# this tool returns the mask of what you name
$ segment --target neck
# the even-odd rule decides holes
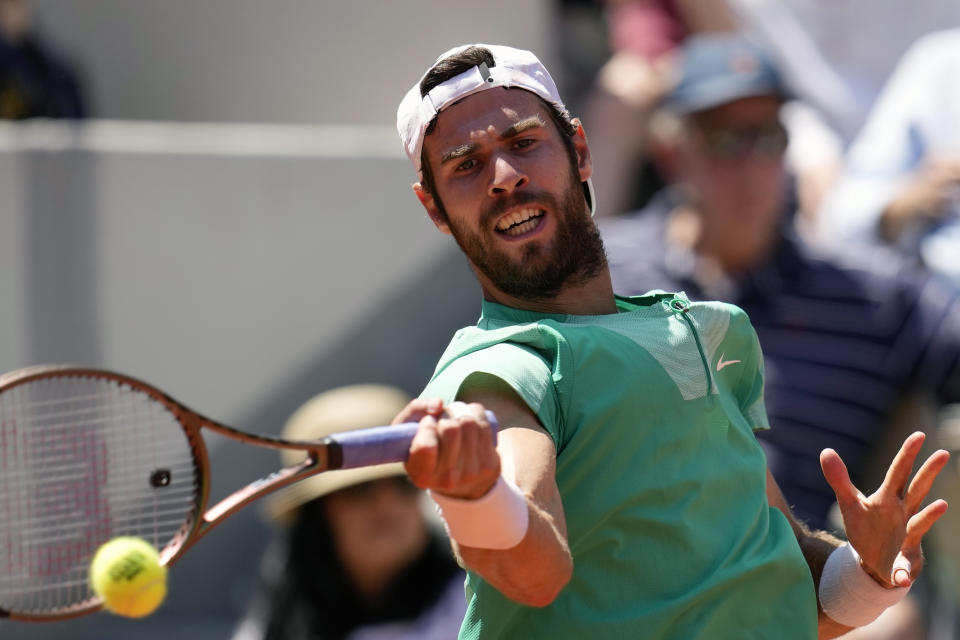
[[[347,569],[348,576],[356,592],[363,601],[371,603],[377,602],[384,593],[388,585],[398,571],[391,567],[390,570],[370,570],[369,568],[361,569],[354,567]]]
[[[711,225],[701,212],[691,207],[682,207],[675,210],[670,218],[668,226],[668,243],[687,247],[702,257],[707,258],[721,269],[726,275],[735,276],[747,271],[766,259],[776,242],[776,229],[745,229],[741,227],[734,229],[727,225]]]
[[[600,273],[583,282],[565,286],[562,291],[555,296],[549,298],[533,300],[511,296],[501,291],[483,278],[479,277],[484,299],[509,307],[539,312],[574,315],[604,315],[616,312],[616,304],[609,269],[605,267]]]
[[[367,603],[375,603],[382,600],[387,590],[399,575],[418,560],[425,552],[429,543],[429,535],[424,528],[422,538],[417,542],[417,546],[410,549],[410,553],[399,554],[390,559],[361,557],[354,558],[346,557],[340,557],[345,572],[356,593]]]

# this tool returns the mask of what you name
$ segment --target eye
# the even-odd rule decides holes
[[[513,147],[520,149],[527,148],[534,144],[536,140],[532,138],[525,138],[516,141]]]
[[[465,160],[456,166],[454,170],[458,172],[462,172],[471,170],[477,166],[477,160],[473,158],[470,158]]]

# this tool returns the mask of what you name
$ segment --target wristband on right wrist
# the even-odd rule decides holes
[[[438,506],[438,510],[446,526],[449,535],[461,545],[478,548],[499,550],[512,548],[520,543],[525,536],[529,523],[528,505],[524,494],[514,485],[501,476],[488,493],[477,499],[459,499],[428,491],[430,496]]]

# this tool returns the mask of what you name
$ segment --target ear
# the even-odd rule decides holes
[[[418,199],[428,214],[431,220],[440,231],[445,234],[450,235],[452,234],[445,218],[441,213],[436,204],[436,201],[432,193],[423,188],[421,183],[417,182],[412,185],[413,190]]]
[[[576,126],[576,131],[573,135],[572,139],[574,148],[577,155],[577,166],[581,182],[584,182],[592,176],[592,160],[584,129],[579,118],[574,118],[570,121]]]

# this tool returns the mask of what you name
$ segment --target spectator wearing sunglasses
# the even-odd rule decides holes
[[[736,35],[701,35],[686,40],[678,81],[651,121],[652,158],[668,184],[643,210],[600,221],[615,290],[629,296],[655,289],[686,292],[691,300],[724,300],[746,310],[758,334],[766,368],[766,406],[773,430],[758,434],[770,468],[798,518],[819,529],[837,529],[832,491],[819,473],[818,454],[825,446],[833,446],[847,463],[854,481],[866,486],[878,484],[873,465],[901,423],[911,428],[936,426],[910,409],[920,406],[931,413],[938,405],[960,402],[960,302],[956,291],[928,275],[865,256],[827,254],[808,245],[793,229],[795,205],[784,161],[788,140],[779,115],[787,96],[776,68],[762,49]],[[856,631],[858,638],[923,638],[918,591],[875,623],[892,635],[871,635],[869,628]]]

